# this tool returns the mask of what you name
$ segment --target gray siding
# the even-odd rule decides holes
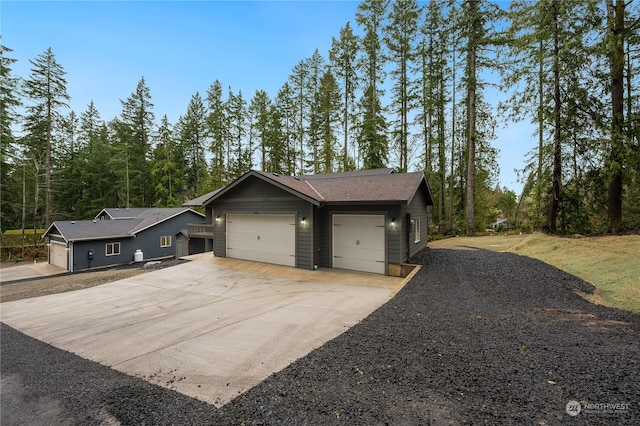
[[[387,263],[399,263],[401,246],[400,231],[401,227],[399,225],[400,219],[399,214],[400,210],[399,206],[391,205],[327,205],[317,209],[316,214],[317,227],[316,228],[316,261],[319,266],[324,267],[332,267],[332,214],[382,214],[386,215],[386,259]],[[394,217],[396,225],[391,226],[390,222]]]
[[[313,246],[314,230],[313,205],[288,192],[276,187],[257,178],[253,177],[240,183],[228,193],[216,200],[212,207],[215,213],[214,222],[214,255],[221,257],[226,257],[226,214],[296,214],[296,268],[312,269],[314,265]],[[306,218],[305,225],[301,224],[301,218]]]
[[[403,219],[403,234],[405,237],[402,253],[403,262],[408,262],[410,258],[422,250],[427,247],[428,234],[427,211],[427,201],[426,196],[423,191],[419,190],[415,195],[409,206],[402,206],[401,214]],[[415,227],[409,223],[408,225],[405,220],[407,212],[412,219],[420,218],[420,241],[415,244]],[[408,228],[408,239],[406,233]]]
[[[73,258],[73,268],[74,272],[88,269],[129,263],[134,261],[134,252],[139,249],[143,251],[144,260],[154,259],[175,256],[176,248],[176,239],[175,234],[181,229],[186,228],[188,223],[202,223],[203,217],[193,212],[188,211],[140,232],[134,237],[115,239],[106,239],[87,241],[76,241],[71,244],[70,253]],[[120,255],[106,256],[106,244],[114,242],[120,242]],[[171,236],[171,247],[161,247],[161,236]],[[90,249],[94,250],[94,259],[89,263],[88,253]]]

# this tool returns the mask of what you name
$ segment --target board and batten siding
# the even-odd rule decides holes
[[[221,257],[226,257],[226,215],[231,214],[294,214],[296,219],[296,268],[313,269],[314,264],[313,252],[314,228],[313,205],[306,201],[280,188],[256,178],[250,178],[234,187],[226,194],[214,201],[214,255]],[[304,217],[306,222],[301,223]]]

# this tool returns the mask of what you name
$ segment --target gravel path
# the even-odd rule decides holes
[[[472,250],[431,249],[415,260],[425,266],[397,296],[350,330],[282,370],[220,409],[126,375],[39,342],[2,324],[1,331],[1,424],[82,424],[165,425],[174,424],[481,424],[640,424],[640,315],[593,305],[573,292],[593,290],[589,284],[538,261],[511,254]],[[567,415],[566,406],[570,400],[580,401],[582,412],[574,417]]]

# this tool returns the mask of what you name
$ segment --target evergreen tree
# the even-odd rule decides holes
[[[399,152],[399,169],[406,172],[409,168],[409,114],[415,102],[415,84],[412,80],[410,70],[416,57],[417,49],[415,41],[417,39],[419,19],[422,11],[416,0],[398,0],[393,2],[389,14],[388,23],[385,27],[385,36],[384,40],[389,53],[389,59],[396,67],[390,72],[394,80],[392,91],[392,108],[397,116],[397,120],[394,132]]]
[[[297,153],[296,126],[297,121],[295,95],[290,85],[286,82],[278,92],[275,102],[275,109],[277,112],[277,116],[272,115],[272,121],[281,123],[281,130],[284,155],[284,160],[283,173],[293,176],[296,172],[296,167],[298,155]]]
[[[201,187],[207,168],[205,156],[205,147],[209,138],[206,119],[207,113],[202,99],[198,92],[192,97],[187,109],[187,113],[179,119],[179,125],[180,146],[186,162],[182,177],[183,185],[186,191],[184,195],[188,198],[192,198],[201,193]]]
[[[252,153],[250,148],[246,143],[246,136],[248,135],[247,122],[248,117],[246,101],[244,99],[241,91],[236,95],[229,88],[229,95],[226,103],[226,107],[228,127],[227,154],[229,159],[227,163],[228,171],[230,179],[234,179],[252,168]]]
[[[135,206],[147,206],[151,204],[153,199],[153,185],[150,185],[150,172],[151,168],[149,158],[151,151],[151,143],[153,136],[155,116],[153,112],[154,105],[151,101],[150,91],[146,84],[144,77],[142,77],[135,90],[126,101],[121,101],[123,108],[119,122],[120,127],[118,132],[120,148],[126,162],[127,194],[126,205],[127,209],[131,204]]]
[[[379,103],[379,99],[374,93],[375,88],[368,86],[362,99],[362,107],[364,114],[359,130],[359,137],[361,148],[361,152],[364,169],[370,169],[383,168],[387,166],[388,158],[388,139],[386,130],[387,126],[384,115],[375,113],[375,111],[380,111],[381,107]],[[368,105],[371,103],[375,105]]]
[[[447,176],[446,169],[446,113],[448,92],[445,84],[449,74],[447,58],[450,54],[447,44],[451,30],[448,25],[443,14],[444,2],[433,1],[428,4],[426,17],[421,29],[424,38],[418,50],[418,63],[416,67],[416,73],[422,76],[418,89],[419,99],[419,109],[415,119],[423,139],[424,169],[428,176],[436,205],[433,221],[438,224],[444,221],[444,214]]]
[[[26,150],[31,158],[37,162],[42,161],[44,167],[45,189],[45,213],[44,224],[47,228],[51,222],[52,208],[51,186],[52,168],[52,152],[54,141],[54,129],[56,121],[60,119],[60,108],[69,108],[66,102],[70,99],[66,89],[65,70],[57,62],[51,48],[49,48],[34,60],[29,60],[33,67],[29,77],[24,83],[25,94],[33,102],[26,107],[27,112],[24,129],[29,136],[26,140],[28,144]]]
[[[331,72],[327,70],[322,77],[319,95],[319,104],[318,108],[319,116],[319,137],[321,141],[321,148],[318,154],[318,167],[316,173],[329,173],[334,171],[336,145],[337,139],[334,133],[335,125],[339,119],[340,102],[341,94],[335,78]]]
[[[299,159],[296,174],[305,175],[305,155],[304,142],[307,131],[307,126],[309,113],[310,97],[308,90],[309,86],[308,82],[310,77],[309,60],[301,60],[294,68],[288,80],[288,86],[291,90],[290,94],[295,110],[295,119],[293,123],[293,127],[296,141],[298,146],[297,151]]]
[[[54,218],[60,220],[83,219],[85,214],[82,201],[83,197],[84,185],[82,178],[83,163],[81,153],[84,148],[79,132],[80,119],[72,110],[66,117],[62,117],[58,124],[59,128],[54,159],[53,166],[53,173],[56,178],[52,186],[52,196],[55,207],[53,214]]]
[[[222,97],[222,85],[217,79],[210,87],[207,93],[208,114],[207,118],[208,132],[210,136],[210,143],[209,150],[212,155],[211,164],[211,186],[215,189],[223,186],[227,182],[226,165],[225,158],[227,158],[226,145],[228,138],[228,134],[227,116],[225,103]]]
[[[269,110],[266,116],[268,121],[265,135],[267,139],[267,155],[264,170],[269,172],[287,174],[290,166],[288,153],[289,149],[289,145],[286,139],[286,127],[283,123],[281,111],[274,105],[270,105]]]
[[[249,107],[249,111],[252,121],[252,132],[258,140],[260,151],[260,166],[262,170],[267,170],[266,168],[267,158],[269,154],[269,149],[271,144],[269,138],[269,129],[272,124],[269,116],[271,107],[271,102],[266,91],[262,90],[258,90],[252,99]]]
[[[81,174],[80,179],[83,184],[82,203],[82,219],[90,219],[103,208],[118,205],[117,198],[116,175],[111,165],[113,154],[112,145],[107,127],[92,101],[80,116],[79,135],[83,148],[79,154],[79,159]]]
[[[20,226],[20,205],[19,192],[13,189],[20,184],[15,179],[20,171],[19,167],[20,159],[16,154],[17,150],[16,143],[12,130],[12,126],[18,123],[18,116],[15,109],[21,105],[19,97],[18,88],[19,79],[11,75],[11,65],[17,61],[5,55],[13,51],[0,43],[0,198],[2,199],[0,217],[0,233],[5,229],[16,228]]]
[[[365,88],[360,103],[362,114],[359,143],[364,168],[386,167],[388,152],[388,143],[386,121],[380,100],[384,94],[382,86],[386,76],[384,69],[386,61],[381,45],[382,33],[389,3],[389,0],[365,0],[357,6],[356,21],[365,30],[362,42],[363,55],[359,59],[359,66],[363,74],[362,80]]]
[[[324,59],[316,49],[311,58],[307,59],[308,64],[307,67],[309,71],[308,87],[307,89],[309,105],[307,109],[309,114],[308,139],[308,146],[312,157],[308,161],[308,168],[313,174],[317,174],[320,169],[319,153],[321,142],[321,105],[321,81],[326,69],[326,64]]]
[[[154,191],[155,195],[155,205],[161,207],[174,207],[179,206],[178,195],[182,196],[180,189],[182,185],[181,177],[185,173],[178,173],[178,162],[183,158],[178,158],[178,146],[174,137],[172,127],[166,115],[164,115],[161,119],[157,134],[157,138],[155,148],[153,154],[153,163],[151,175],[155,183]],[[179,157],[183,157],[182,150],[179,150]],[[181,197],[184,201],[188,197]]]
[[[610,66],[611,92],[611,130],[609,156],[607,162],[610,176],[608,188],[608,201],[607,205],[608,217],[607,232],[612,233],[618,233],[623,229],[622,210],[624,155],[625,124],[624,111],[624,100],[625,38],[628,31],[625,27],[625,0],[606,0],[608,16],[607,23],[607,43]]]
[[[336,76],[342,91],[343,96],[342,109],[342,126],[343,140],[341,156],[341,170],[348,170],[349,144],[349,138],[351,131],[351,127],[354,120],[354,113],[355,95],[358,84],[357,67],[356,60],[360,41],[358,37],[354,34],[349,22],[340,31],[340,39],[332,38],[332,46],[329,55],[331,63],[331,68]]]

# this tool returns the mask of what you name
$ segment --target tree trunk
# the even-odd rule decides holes
[[[478,39],[477,28],[477,23],[478,5],[476,1],[469,1],[470,10],[469,15],[472,21],[469,35],[468,58],[468,69],[467,98],[468,105],[467,110],[468,129],[467,142],[467,171],[466,194],[466,208],[467,224],[466,235],[473,235],[475,228],[475,178],[476,124],[476,54]]]
[[[609,50],[611,81],[612,118],[611,139],[611,149],[608,162],[610,177],[608,188],[608,220],[607,233],[618,233],[623,229],[622,220],[622,195],[623,187],[622,182],[624,154],[624,113],[623,109],[624,101],[624,37],[625,27],[624,23],[625,7],[624,0],[617,0],[614,5],[614,0],[607,0],[608,19],[609,23],[608,28],[613,32],[609,35]]]
[[[52,209],[51,202],[51,156],[52,134],[52,129],[53,121],[51,101],[47,101],[47,134],[45,154],[45,229],[48,228],[51,223],[51,213]]]
[[[547,229],[551,232],[556,232],[556,225],[559,207],[561,186],[562,166],[561,139],[561,118],[560,114],[561,108],[559,65],[559,52],[558,1],[553,1],[553,22],[554,40],[553,63],[554,93],[554,140],[553,161],[552,184],[550,206],[547,221]]]

